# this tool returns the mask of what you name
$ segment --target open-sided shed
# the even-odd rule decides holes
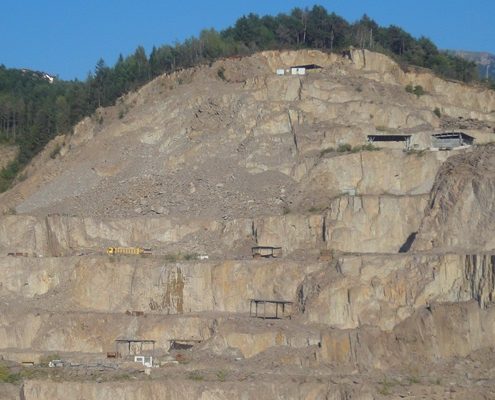
[[[411,141],[411,134],[373,134],[367,136],[368,142],[376,145],[377,147],[392,148],[409,149]]]
[[[432,147],[440,149],[450,149],[463,146],[468,146],[473,145],[475,138],[462,132],[446,132],[442,133],[432,134]]]
[[[155,349],[155,345],[156,341],[147,339],[115,339],[115,354],[123,356],[132,356],[136,355],[151,354],[151,356],[154,356]]]
[[[292,75],[305,75],[306,71],[319,69],[323,68],[321,66],[314,64],[303,64],[305,65],[301,65],[291,66],[290,70]]]

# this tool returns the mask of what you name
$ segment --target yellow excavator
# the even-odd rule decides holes
[[[107,254],[110,255],[116,255],[120,254],[125,255],[151,255],[152,253],[150,248],[130,247],[108,247],[107,250]]]

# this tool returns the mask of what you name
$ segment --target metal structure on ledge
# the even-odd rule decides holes
[[[285,312],[286,306],[291,305],[294,303],[290,301],[280,300],[253,299],[250,299],[250,317],[253,317],[265,319],[277,319],[286,317],[291,318],[291,314],[286,315]],[[271,304],[275,305],[275,311],[274,316],[267,316],[266,311],[266,304]],[[263,305],[263,314],[258,316],[258,307],[259,303]],[[279,306],[282,312],[281,317],[279,317]],[[254,315],[252,309],[253,303],[255,306]]]

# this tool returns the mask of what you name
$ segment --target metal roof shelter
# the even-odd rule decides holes
[[[287,316],[285,311],[286,305],[291,305],[292,307],[293,301],[277,300],[255,299],[249,299],[250,303],[250,317],[253,317],[267,319],[276,319],[283,318]],[[269,315],[267,318],[266,309],[266,304],[275,304],[275,315],[270,317]],[[263,313],[260,317],[258,314],[258,307],[259,303],[263,305]],[[280,318],[279,316],[279,306],[281,306],[282,313]],[[253,315],[252,308],[253,302],[255,305],[255,310]],[[291,314],[289,314],[288,317],[291,318]]]
[[[253,258],[261,258],[259,257],[268,258],[275,258],[281,256],[282,251],[282,247],[276,246],[256,246],[252,247],[252,254]]]
[[[291,66],[291,68],[303,68],[307,70],[318,69],[322,69],[322,67],[318,65],[314,64],[305,64],[303,65],[299,65]]]
[[[367,136],[369,142],[405,142],[410,140],[412,135],[390,134],[375,134],[371,135]]]
[[[383,146],[384,145],[388,147],[400,145],[405,147],[407,150],[410,146],[411,140],[412,135],[408,134],[372,134],[367,136],[368,142],[373,143],[379,143]]]
[[[122,355],[122,352],[118,351],[124,346],[127,351],[127,355],[138,355],[143,353],[145,345],[146,346],[152,345],[151,353],[152,351],[152,356],[154,356],[155,349],[155,345],[156,341],[147,339],[115,339],[115,353]]]
[[[291,74],[292,75],[305,75],[307,70],[312,70],[321,69],[322,67],[318,65],[314,64],[304,64],[302,65],[295,65],[290,67],[287,72]],[[277,74],[283,75],[284,74],[280,73],[277,69]]]
[[[446,132],[442,133],[432,134],[432,143],[433,147],[441,149],[451,149],[457,147],[471,145],[474,143],[475,138],[462,132]]]

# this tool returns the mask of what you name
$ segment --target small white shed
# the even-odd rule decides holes
[[[294,75],[305,75],[306,71],[307,70],[303,67],[295,67],[291,68],[291,74]]]

